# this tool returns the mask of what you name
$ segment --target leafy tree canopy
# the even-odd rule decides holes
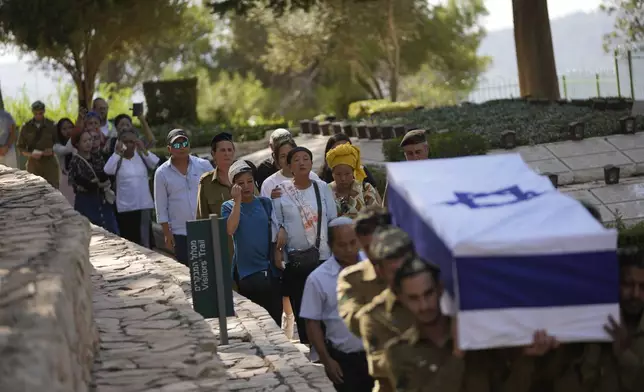
[[[15,45],[23,52],[35,54],[42,62],[67,71],[71,76],[77,88],[79,100],[91,100],[95,88],[96,78],[101,67],[112,53],[161,34],[170,26],[174,26],[181,22],[182,14],[190,4],[187,0],[15,0],[5,0],[0,3],[0,38],[3,42]]]
[[[605,36],[605,49],[626,50],[633,48],[639,49],[644,41],[644,0],[605,0],[600,8],[609,14],[616,16],[614,28],[614,31]]]

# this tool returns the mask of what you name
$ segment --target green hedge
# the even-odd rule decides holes
[[[448,158],[475,155],[485,155],[489,149],[489,145],[485,138],[480,135],[472,133],[459,131],[454,131],[450,132],[437,133],[428,135],[428,142],[430,151],[429,158]],[[390,162],[403,161],[405,158],[402,150],[399,146],[402,138],[397,138],[391,140],[383,141],[382,147],[382,151],[386,161]]]
[[[348,110],[348,114],[349,118],[354,119],[370,116],[376,114],[388,114],[413,111],[416,106],[416,104],[412,102],[392,102],[388,100],[365,100],[361,101],[357,101],[350,104]]]
[[[191,145],[194,147],[200,147],[209,146],[211,140],[214,135],[220,132],[228,132],[232,134],[235,142],[240,142],[260,140],[264,139],[266,132],[279,128],[288,128],[290,124],[282,122],[254,126],[229,126],[216,124],[208,125],[209,124],[194,125],[172,124],[152,127],[152,131],[157,141],[157,147],[165,147],[165,138],[168,132],[174,128],[181,128],[190,132],[191,136]],[[299,130],[292,130],[290,132],[299,133]]]
[[[373,177],[376,183],[376,189],[382,197],[384,194],[385,188],[387,181],[386,168],[382,165],[373,164],[365,165]]]
[[[495,148],[500,148],[501,133],[506,130],[516,131],[518,145],[529,145],[563,140],[567,137],[566,132],[570,123],[580,121],[586,124],[586,137],[611,135],[619,129],[619,119],[630,114],[628,101],[605,101],[614,103],[610,110],[601,110],[593,109],[596,100],[588,100],[559,103],[530,102],[523,100],[500,100],[479,104],[464,104],[456,106],[411,111],[403,114],[385,114],[354,122],[354,126],[360,123],[368,125],[403,125],[435,131],[441,130],[462,131],[480,135],[485,138],[489,146]],[[644,118],[638,118],[638,129],[644,129]]]

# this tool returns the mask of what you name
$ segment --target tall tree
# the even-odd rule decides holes
[[[200,5],[192,5],[183,9],[180,16],[180,23],[166,26],[163,30],[133,42],[125,42],[112,53],[106,63],[101,69],[99,74],[100,82],[113,83],[120,87],[134,87],[144,81],[157,79],[168,68],[174,68],[179,65],[183,73],[194,75],[201,66],[208,68],[214,65],[213,54],[215,53],[213,31],[215,27],[215,23],[211,15]]]
[[[169,26],[173,26],[181,22],[182,13],[189,4],[189,0],[5,0],[0,2],[0,37],[4,42],[16,45],[22,52],[35,54],[42,63],[67,71],[72,78],[78,92],[79,101],[92,99],[99,70],[112,53],[123,48],[130,47],[153,36],[162,34]]]
[[[610,15],[615,15],[614,31],[605,36],[605,50],[626,48],[627,49],[640,46],[644,43],[644,0],[604,0],[601,9]]]
[[[369,97],[397,99],[401,75],[412,74],[428,61],[435,69],[447,72],[458,71],[458,77],[476,78],[486,62],[475,54],[484,32],[478,26],[478,17],[486,11],[480,0],[451,0],[445,5],[428,6],[428,2],[421,0],[385,0],[355,1],[330,0],[310,7],[307,11],[297,9],[278,15],[270,9],[257,7],[247,12],[249,16],[267,28],[268,36],[262,60],[271,72],[297,74],[306,73],[315,76],[323,72],[337,73],[339,68],[348,71],[356,85],[360,86]]]

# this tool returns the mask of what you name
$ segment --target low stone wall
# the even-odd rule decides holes
[[[91,269],[89,258],[90,227],[88,221],[75,212],[63,196],[39,177],[0,165],[0,391],[23,391],[78,392],[88,390],[91,377],[90,373],[98,342],[98,333],[93,320]]]

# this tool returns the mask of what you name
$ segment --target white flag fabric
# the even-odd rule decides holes
[[[391,163],[387,164],[388,188],[388,206],[395,223],[410,235],[420,256],[441,266],[443,281],[458,316],[459,346],[466,350],[526,345],[531,343],[535,330],[544,329],[562,342],[593,341],[608,341],[609,337],[603,329],[609,315],[619,317],[619,270],[616,253],[617,231],[602,227],[579,202],[557,191],[548,178],[533,172],[517,154],[497,155]]]

